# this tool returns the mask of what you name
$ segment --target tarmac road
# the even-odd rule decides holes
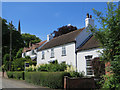
[[[22,80],[9,79],[3,78],[2,79],[2,90],[18,90],[16,89],[21,90],[52,90],[52,89],[39,86],[34,85],[26,82]]]

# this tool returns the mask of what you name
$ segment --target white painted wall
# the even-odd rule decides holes
[[[85,27],[85,29],[80,32],[80,33],[76,38],[76,48],[80,47],[78,46],[81,45],[88,37],[89,36],[92,34],[90,30],[87,30]]]
[[[75,43],[73,42],[71,43],[65,44],[64,46],[66,47],[66,56],[62,56],[62,47],[63,45],[54,47],[54,58],[50,58],[51,56],[51,48],[49,49],[43,50],[45,54],[45,59],[42,59],[42,51],[39,51],[37,54],[37,66],[38,64],[49,63],[49,61],[52,61],[57,59],[59,64],[60,63],[63,61],[66,61],[66,65],[67,64],[71,65],[71,63],[74,67],[76,62],[75,59],[76,61],[75,57],[76,59],[75,54]]]
[[[32,57],[36,57],[36,55],[34,54],[33,56],[32,51],[32,50],[25,52],[26,54],[25,53],[26,56],[30,56],[32,59]],[[37,52],[37,49],[34,49],[34,53],[38,53]],[[25,58],[24,56],[24,53],[22,53],[22,57]]]
[[[81,71],[85,72],[85,76],[86,74],[86,61],[85,56],[92,55],[94,56],[92,58],[98,57],[102,54],[99,53],[102,52],[103,49],[97,48],[96,49],[92,49],[88,50],[80,51],[77,53],[77,68],[78,72],[83,72]],[[99,51],[101,52],[98,52]]]
[[[88,27],[89,25],[94,26],[94,20],[91,18],[86,18],[85,21],[85,26]]]

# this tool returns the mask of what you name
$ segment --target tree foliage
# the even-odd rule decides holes
[[[21,58],[22,57],[22,53],[23,49],[22,47],[21,50],[20,48],[16,55],[16,58]]]
[[[10,49],[10,25],[9,23],[8,25],[6,20],[1,18],[2,20],[2,57],[5,57],[3,56],[11,51],[9,51]],[[23,42],[21,34],[18,32],[14,26],[13,24],[12,27],[12,56],[15,57],[16,55],[16,54],[20,48],[24,47],[24,42]]]
[[[16,58],[18,59],[14,59],[12,63],[13,67],[13,69],[12,67],[13,71],[24,71],[25,66],[25,62],[33,63],[32,62],[32,60],[31,59],[21,58]]]
[[[109,88],[118,88],[120,84],[120,9],[118,9],[118,8],[113,2],[107,4],[107,14],[105,16],[101,13],[103,12],[96,11],[98,10],[93,9],[94,13],[97,15],[97,19],[100,23],[102,26],[102,27],[98,29],[95,27],[91,29],[91,30],[96,37],[101,43],[103,50],[104,48],[102,55],[101,60],[103,60],[107,62],[110,62],[111,66],[110,67],[111,70],[113,75],[111,76],[115,78],[110,79],[112,80],[114,79],[117,81],[115,82],[109,83],[105,86],[106,85],[103,85],[105,89],[107,87],[109,86]],[[108,79],[104,81],[106,82],[108,80],[109,82],[109,77]]]
[[[9,54],[5,54],[3,58],[4,68],[7,72],[9,69],[9,63],[10,57],[9,59],[10,55]]]
[[[21,58],[22,52],[22,48],[27,46],[29,45],[29,41],[32,43],[40,42],[41,40],[37,37],[34,35],[27,34],[23,34],[21,35],[14,26],[14,25],[10,23],[8,24],[7,20],[0,18],[0,19],[2,22],[2,59],[3,57],[2,61],[3,60],[2,64],[4,64],[5,70],[8,70],[9,68],[9,63],[11,64],[11,68],[14,69],[15,66],[14,65],[18,63],[22,65],[18,65],[18,66],[22,66],[24,64],[20,63],[23,61],[21,59],[21,61],[16,58]],[[12,59],[13,60],[9,61],[10,54],[9,56],[10,50],[10,29],[12,32]],[[10,27],[11,25],[12,27],[12,28]],[[19,69],[22,70],[24,69]],[[15,70],[17,70],[16,68]]]
[[[42,40],[38,38],[40,37],[36,37],[35,35],[32,35],[28,33],[24,33],[23,35],[22,33],[22,38],[24,41],[25,47],[29,47],[29,43],[33,44],[36,43],[40,42]]]
[[[58,31],[54,31],[53,34],[55,34],[54,37],[57,37],[64,34],[68,33],[72,31],[77,30],[77,27],[70,25],[69,26],[67,25],[65,26],[61,26],[63,27],[58,28]]]

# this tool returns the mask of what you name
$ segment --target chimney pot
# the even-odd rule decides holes
[[[92,18],[92,15],[90,15],[90,18]]]
[[[89,18],[89,13],[87,13],[86,18]]]

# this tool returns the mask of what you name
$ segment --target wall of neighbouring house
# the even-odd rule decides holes
[[[38,64],[49,63],[51,61],[53,61],[57,59],[59,63],[64,62],[65,60],[66,64],[72,65],[71,64],[75,66],[76,61],[74,60],[76,60],[75,57],[75,43],[73,42],[71,43],[69,43],[67,44],[54,47],[54,58],[50,58],[51,56],[51,48],[49,49],[43,50],[45,54],[45,59],[42,59],[42,51],[39,51],[37,55],[37,66]],[[66,48],[66,56],[62,56],[62,46],[65,46]]]
[[[26,56],[30,56],[31,57],[35,55],[33,53],[32,55],[32,50],[25,52],[26,54],[25,53]],[[34,49],[34,53],[37,53],[37,49]],[[24,58],[24,54],[23,52],[22,55],[23,59]]]
[[[76,48],[78,48],[88,37],[89,36],[92,34],[90,30],[88,33],[88,31],[85,27],[85,29],[80,32],[80,33],[76,38]]]
[[[102,52],[103,49],[97,48],[96,49],[92,49],[88,50],[80,51],[77,53],[77,68],[78,72],[83,72],[81,71],[85,72],[85,76],[86,74],[86,61],[85,56],[92,55],[94,56],[91,58],[99,57],[100,56],[100,52],[101,52]],[[99,53],[98,51],[100,51]]]

